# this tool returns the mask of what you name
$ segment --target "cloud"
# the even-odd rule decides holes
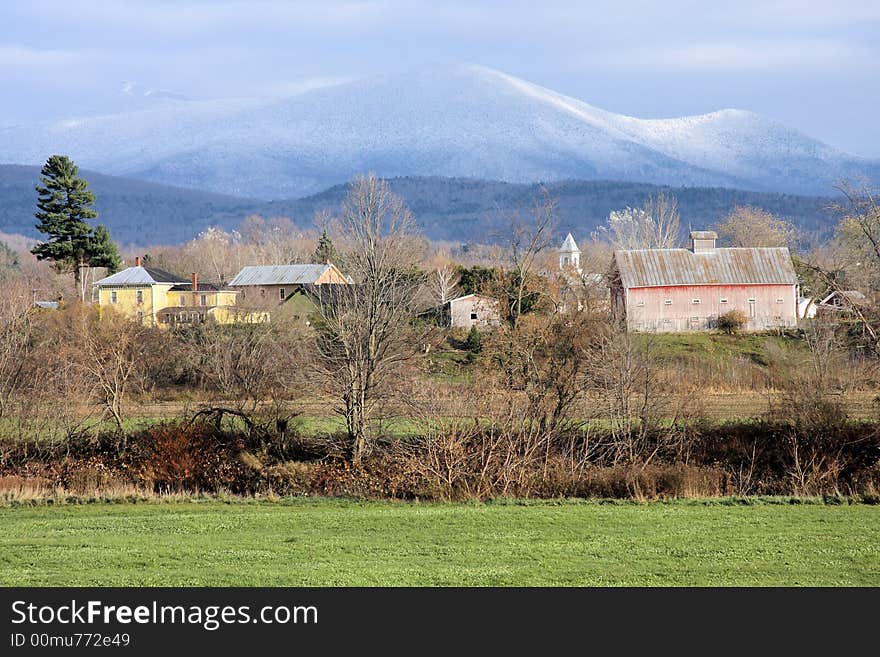
[[[662,44],[608,51],[599,55],[592,53],[582,59],[583,69],[599,67],[603,70],[676,73],[777,75],[782,74],[805,75],[880,71],[880,48],[854,42],[821,38],[817,39],[777,40],[749,39],[707,42],[703,41],[671,46]]]
[[[88,57],[88,53],[81,51],[67,50],[38,49],[17,45],[0,45],[0,69],[21,73],[44,69],[49,69],[61,66],[76,64]]]
[[[82,33],[88,32],[109,40],[116,38],[148,37],[155,41],[188,39],[224,35],[228,37],[252,38],[254,33],[303,32],[310,30],[325,30],[366,29],[377,21],[391,19],[392,3],[375,0],[358,0],[311,2],[291,2],[280,0],[130,0],[126,2],[115,0],[91,0],[86,2],[50,1],[26,4],[16,10],[19,21],[51,27],[66,27],[66,33],[55,33],[60,38],[76,36],[76,27]]]

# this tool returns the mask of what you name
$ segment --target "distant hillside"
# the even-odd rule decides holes
[[[639,206],[649,197],[661,191],[678,198],[683,227],[704,228],[714,224],[737,205],[753,205],[790,220],[807,231],[827,234],[836,221],[826,208],[833,202],[832,198],[746,191],[734,189],[693,187],[679,188],[647,184],[606,181],[563,181],[545,186],[558,205],[558,221],[561,232],[571,231],[580,239],[587,237],[606,220],[610,211],[628,206]],[[496,242],[501,234],[505,215],[519,211],[525,216],[536,200],[542,198],[541,185],[449,178],[406,177],[389,180],[392,189],[405,199],[428,238],[455,241]],[[267,202],[259,211],[268,216],[289,216],[299,220],[307,219],[320,210],[336,210],[345,194],[346,185],[338,185],[312,196],[297,200]]]
[[[347,186],[337,185],[315,195],[300,199],[264,202],[108,176],[82,170],[96,194],[100,222],[106,224],[117,241],[123,245],[172,244],[189,240],[207,227],[217,225],[227,229],[238,228],[245,217],[253,212],[267,217],[288,216],[303,227],[311,226],[314,213],[320,210],[338,211]],[[825,233],[833,224],[833,218],[824,210],[832,199],[721,188],[670,188],[647,184],[600,181],[567,181],[546,185],[552,196],[557,199],[560,231],[572,231],[579,240],[589,235],[615,209],[640,205],[645,199],[661,190],[678,197],[683,225],[701,229],[712,224],[737,205],[754,205],[789,219],[807,230]],[[404,198],[429,238],[463,242],[496,242],[505,214],[528,210],[541,194],[538,184],[517,184],[456,178],[410,177],[389,180],[392,189]],[[39,168],[0,164],[0,232],[37,236],[33,217]]]
[[[87,179],[97,198],[96,207],[99,214],[98,222],[106,224],[117,241],[123,245],[151,243],[179,243],[190,239],[208,226],[219,224],[236,227],[246,215],[246,208],[258,202],[223,195],[104,175],[95,172],[81,170],[81,176]],[[40,166],[0,165],[0,232],[21,234],[34,237],[38,236],[33,215],[36,209],[36,186],[39,180]]]

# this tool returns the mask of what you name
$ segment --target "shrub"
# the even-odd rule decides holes
[[[464,347],[468,351],[475,354],[482,352],[482,335],[475,325],[472,325],[466,339]]]
[[[717,322],[717,328],[729,335],[735,334],[745,326],[748,320],[746,314],[741,310],[737,309],[733,309],[719,316]]]
[[[244,447],[243,440],[220,433],[205,423],[167,423],[148,429],[137,436],[131,451],[132,468],[140,480],[158,492],[170,490],[195,492],[202,491],[215,492],[221,489],[227,489],[235,493],[249,493],[259,486],[260,473],[240,457]]]

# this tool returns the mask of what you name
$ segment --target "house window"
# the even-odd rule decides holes
[[[136,293],[136,300],[138,304],[142,304],[143,302],[143,291],[141,290],[137,290]]]
[[[112,290],[110,294],[110,303],[115,304],[118,302],[117,292],[116,290]]]
[[[142,311],[138,311],[137,314],[137,320],[138,324],[143,324],[144,317],[144,313]]]
[[[777,304],[781,304],[784,303],[784,299],[782,298],[777,298],[776,301]]]
[[[201,306],[205,306],[207,302],[207,298],[206,295],[202,294],[201,296],[200,294],[200,304]]]
[[[279,291],[280,300],[282,301],[286,298],[285,289],[286,288],[280,288]]]
[[[475,321],[476,319],[477,321],[477,313],[475,312],[471,312],[470,315],[470,319]]]
[[[672,305],[672,300],[670,299],[665,299],[664,301],[664,305]]]
[[[728,298],[721,298],[720,301],[720,303],[724,304],[728,303]]]
[[[185,295],[180,295],[179,298],[179,306],[183,307],[184,305],[185,307],[186,303]]]
[[[692,303],[695,304],[700,304],[701,302],[701,300],[697,298],[693,298],[695,299],[692,299]]]

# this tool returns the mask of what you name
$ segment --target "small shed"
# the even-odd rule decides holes
[[[446,325],[453,327],[460,327],[469,328],[473,326],[498,326],[500,322],[499,302],[496,298],[477,294],[470,294],[450,300],[445,306],[443,314]]]
[[[835,290],[818,302],[818,306],[826,310],[849,310],[855,307],[860,307],[865,306],[867,302],[867,298],[862,292],[855,290]]]

